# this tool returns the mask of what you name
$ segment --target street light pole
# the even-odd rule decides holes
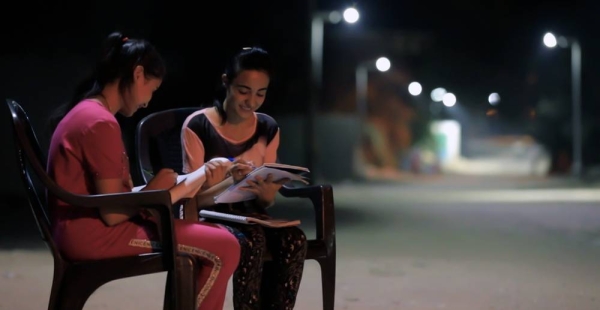
[[[324,19],[319,13],[313,15],[311,26],[311,57],[312,61],[311,68],[311,75],[314,86],[319,90],[322,82],[322,57],[323,49],[324,27]]]
[[[342,13],[335,11],[315,11],[315,0],[309,2],[309,10],[311,18],[311,29],[310,52],[311,57],[310,76],[310,90],[308,106],[308,115],[306,125],[306,165],[313,174],[315,179],[319,178],[318,172],[316,168],[316,164],[318,156],[318,149],[316,143],[316,120],[317,108],[322,95],[323,57],[324,28],[325,22],[337,24],[343,19],[351,24],[356,22],[359,18],[359,14],[357,10],[353,8],[348,8]]]
[[[387,57],[381,57],[376,60],[371,60],[359,63],[355,68],[356,98],[356,111],[358,115],[359,121],[362,125],[366,120],[368,116],[367,92],[368,86],[368,74],[369,70],[377,69],[381,72],[385,72],[389,70],[391,66],[391,63]]]
[[[376,69],[381,72],[385,72],[389,70],[391,66],[389,59],[385,57],[381,57],[376,60],[372,60],[361,62],[356,66],[355,70],[356,108],[356,112],[358,120],[358,140],[355,145],[360,149],[362,146],[363,140],[367,126],[368,116],[368,75],[370,70]],[[357,158],[355,156],[353,167],[363,166],[361,161]],[[353,171],[353,173],[357,173],[357,171]],[[355,161],[359,160],[359,162]]]
[[[359,122],[362,127],[362,123],[365,121],[367,114],[367,99],[368,77],[368,70],[367,65],[363,64],[359,64],[355,70],[356,94],[357,98],[356,105],[356,110],[359,117]]]
[[[581,49],[578,40],[572,39],[570,43],[571,49],[571,60],[572,82],[572,99],[573,103],[572,108],[573,120],[573,162],[572,173],[576,178],[581,176],[583,166],[582,161],[582,145],[581,102]]]
[[[582,60],[580,44],[576,38],[571,38],[567,39],[563,37],[556,38],[552,33],[546,33],[543,39],[544,43],[547,47],[552,48],[558,45],[562,47],[567,47],[569,44],[571,48],[571,71],[572,103],[572,133],[573,131],[572,144],[573,149],[572,154],[573,160],[571,170],[572,176],[577,178],[581,177],[583,168],[582,151],[582,137],[581,86],[581,66]]]
[[[316,132],[315,127],[318,102],[321,96],[322,74],[322,57],[323,49],[324,27],[324,20],[321,15],[323,15],[318,13],[312,13],[311,28],[311,49],[310,84],[309,105],[306,126],[306,164],[311,172],[316,173],[316,160],[317,156],[316,137]]]

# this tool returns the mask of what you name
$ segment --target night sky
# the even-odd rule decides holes
[[[266,47],[273,55],[277,64],[277,73],[263,111],[275,115],[306,114],[309,85],[310,0],[188,2],[180,1],[71,1],[25,1],[5,2],[0,6],[4,16],[0,22],[0,97],[17,99],[27,109],[38,130],[43,131],[44,117],[51,109],[67,99],[75,82],[90,70],[97,49],[104,37],[113,30],[120,30],[132,37],[142,36],[154,43],[164,55],[168,63],[168,75],[149,108],[122,122],[125,129],[130,128],[144,115],[170,107],[193,106],[212,101],[226,59],[240,47],[254,44]],[[423,84],[426,90],[436,84],[452,89],[464,106],[474,112],[487,109],[487,95],[493,91],[501,93],[502,103],[497,109],[506,127],[506,133],[530,133],[522,121],[528,109],[536,107],[543,98],[556,98],[566,112],[539,125],[535,132],[554,136],[553,129],[568,126],[570,106],[570,55],[567,49],[547,50],[542,44],[543,33],[550,31],[578,37],[583,49],[583,107],[585,118],[586,160],[590,165],[600,161],[593,138],[598,130],[594,124],[598,114],[600,71],[597,15],[600,11],[595,1],[465,0],[441,1],[410,0],[384,1],[312,1],[315,8],[321,10],[341,9],[354,4],[362,14],[356,25],[326,25],[324,47],[324,94],[319,110],[334,110],[331,104],[338,88],[352,87],[352,71],[343,71],[339,61],[347,58],[356,63],[362,55],[376,55],[378,46],[386,52],[386,41],[364,47],[351,39],[370,33],[408,35],[426,38],[428,43],[416,54],[392,54],[391,58],[401,64],[407,75]],[[10,169],[14,169],[11,150],[2,152]],[[568,133],[563,134],[566,138],[552,142],[568,148]],[[12,138],[5,120],[3,138],[10,142]]]

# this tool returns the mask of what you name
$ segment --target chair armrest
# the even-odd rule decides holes
[[[299,187],[295,188],[283,186],[279,191],[280,194],[285,197],[290,197],[309,198],[313,205],[315,213],[316,233],[316,239],[324,241],[328,249],[332,248],[335,242],[335,215],[334,208],[333,191],[331,185],[315,185],[313,186]]]
[[[93,207],[100,208],[113,206],[117,205],[129,209],[145,209],[156,210],[162,218],[164,216],[172,217],[172,207],[170,193],[166,190],[154,190],[134,192],[128,192],[104,194],[86,195],[77,195],[61,190],[55,193],[59,198],[69,204],[80,207]]]
[[[130,192],[92,195],[70,195],[73,196],[65,199],[64,200],[68,203],[79,206],[100,208],[117,205],[125,207],[130,207],[145,208],[170,211],[171,207],[171,199],[169,191],[165,190],[147,190],[149,191]]]
[[[93,207],[100,208],[118,205],[126,208],[137,209],[148,209],[153,215],[157,215],[158,221],[158,235],[161,243],[162,251],[165,255],[166,263],[174,271],[177,254],[177,240],[174,232],[174,228],[172,212],[171,196],[168,190],[152,190],[136,192],[114,193],[108,194],[86,195],[79,195],[70,193],[61,189],[53,193],[59,198],[69,204],[80,207]]]
[[[318,194],[320,185],[316,185],[302,186],[297,187],[293,186],[284,185],[280,188],[279,192],[282,196],[287,197],[294,197],[307,198],[311,196],[312,195]]]

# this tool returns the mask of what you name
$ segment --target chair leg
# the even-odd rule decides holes
[[[177,273],[173,274],[170,270],[167,275],[163,308],[165,310],[183,310],[196,309],[198,305],[196,305],[197,282],[197,278],[200,266],[200,262],[195,257],[184,255],[177,256]],[[175,287],[171,284],[176,283]]]
[[[326,258],[317,260],[321,268],[322,288],[323,310],[334,310],[335,298],[336,269],[336,259],[335,253],[330,256]]]
[[[73,275],[73,273],[66,273],[57,290],[55,296],[53,296],[54,309],[59,310],[82,310],[85,304],[93,292],[105,283],[103,282],[98,282],[88,278],[84,278],[80,275]]]
[[[58,266],[55,264],[53,279],[48,307],[48,310],[60,310],[60,306],[59,302],[60,298],[60,292],[62,288],[62,283],[63,283],[62,279],[64,278],[64,270],[62,266]]]
[[[53,284],[51,290],[51,292],[48,306],[48,310],[59,310],[60,308],[58,305],[58,301],[59,297],[58,297],[60,289],[60,284]]]
[[[172,289],[172,271],[168,271],[167,274],[165,288],[163,306],[163,310],[174,310],[173,307],[175,301],[173,300]]]
[[[199,306],[196,304],[197,300],[196,296],[197,292],[197,279],[200,268],[200,263],[197,258],[190,256],[182,256],[177,257],[178,273],[176,276],[178,284],[176,299],[177,297],[178,310],[196,309]]]

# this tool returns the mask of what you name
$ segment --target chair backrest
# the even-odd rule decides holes
[[[19,165],[21,177],[27,193],[28,201],[42,238],[50,248],[55,258],[60,258],[60,254],[53,240],[51,232],[48,211],[46,207],[46,189],[61,196],[68,194],[58,187],[46,173],[46,156],[42,151],[38,140],[27,115],[21,106],[15,100],[7,99],[6,101],[12,116],[13,133],[17,158]],[[43,186],[35,186],[37,180]]]
[[[6,102],[11,112],[16,154],[20,169],[20,174],[27,192],[28,200],[43,239],[50,248],[55,259],[63,260],[57,247],[52,237],[50,220],[46,196],[52,195],[70,205],[85,207],[103,207],[109,205],[114,206],[115,204],[140,206],[161,205],[171,207],[169,191],[156,191],[146,192],[143,197],[139,195],[116,194],[82,195],[72,193],[59,186],[46,172],[47,159],[42,151],[35,133],[27,115],[21,106],[15,100],[7,99]],[[176,242],[172,230],[172,219],[166,210],[167,215],[161,214],[161,228],[163,251],[170,254],[166,260],[168,264],[174,264]]]
[[[135,140],[136,170],[134,178],[136,185],[142,185],[147,183],[160,168],[170,168],[174,170],[178,173],[182,173],[181,129],[184,121],[190,114],[200,109],[199,107],[185,107],[156,112],[149,115],[142,119],[138,124],[136,129]]]
[[[50,248],[55,258],[62,258],[52,237],[50,217],[46,197],[52,195],[70,205],[77,206],[97,207],[103,205],[119,203],[124,204],[136,204],[135,197],[130,197],[127,201],[122,198],[111,194],[99,195],[80,195],[69,192],[57,184],[46,172],[47,159],[41,148],[28,116],[22,107],[15,100],[7,99],[6,102],[11,112],[16,154],[20,169],[20,174],[27,193],[28,200],[43,239]],[[166,238],[172,238],[169,234]]]
[[[52,298],[69,298],[69,293],[78,294],[82,291],[66,289],[62,287],[66,261],[60,254],[52,235],[46,200],[46,194],[53,195],[70,205],[84,207],[99,207],[114,206],[118,204],[125,206],[145,207],[152,211],[158,211],[159,218],[158,231],[162,248],[160,259],[156,261],[161,265],[149,264],[139,268],[129,268],[123,273],[123,268],[119,267],[117,272],[107,269],[105,265],[95,265],[94,261],[87,261],[86,274],[91,276],[84,279],[97,283],[92,285],[99,285],[111,280],[160,271],[168,271],[168,288],[165,302],[171,302],[170,306],[174,309],[189,308],[184,300],[180,307],[176,307],[183,300],[176,297],[181,293],[184,297],[189,293],[187,288],[183,288],[184,292],[178,292],[179,285],[185,285],[178,281],[182,274],[178,271],[186,266],[178,267],[176,259],[176,240],[173,227],[173,220],[170,213],[171,201],[169,192],[165,190],[149,191],[142,193],[123,193],[88,195],[80,195],[69,192],[59,186],[46,172],[47,159],[40,147],[37,137],[23,108],[13,100],[7,98],[6,102],[11,113],[16,153],[20,168],[20,174],[26,188],[29,202],[42,237],[51,250],[55,261],[53,290],[51,298],[51,305],[57,302]],[[133,261],[127,257],[120,262],[111,261],[115,264],[129,264],[148,259],[148,255],[135,256]],[[84,292],[91,293],[88,289],[95,288],[87,284],[79,283]],[[40,182],[39,190],[33,180]],[[66,292],[55,293],[63,288]],[[78,277],[69,280],[80,281]],[[188,290],[193,292],[193,287]],[[75,285],[71,283],[66,285]]]

